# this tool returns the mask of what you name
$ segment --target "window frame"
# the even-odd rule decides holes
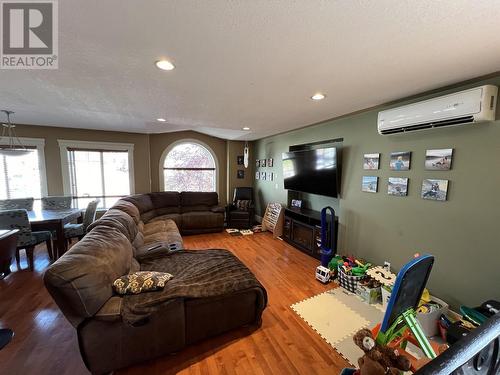
[[[40,198],[48,195],[48,188],[46,168],[45,155],[44,149],[45,149],[45,138],[39,138],[17,137],[23,146],[34,147],[36,148],[38,155],[38,159],[40,179],[40,185],[41,196]],[[8,145],[8,137],[0,137],[0,145]]]
[[[191,138],[185,138],[173,142],[165,148],[161,155],[159,163],[159,191],[165,191],[164,163],[167,156],[172,149],[181,144],[188,143],[192,143],[197,144],[208,150],[214,160],[215,164],[215,191],[219,196],[219,190],[220,186],[219,181],[219,162],[217,156],[213,150],[209,145],[204,142],[197,139]]]
[[[73,148],[90,149],[108,151],[127,151],[128,155],[130,194],[135,194],[134,156],[134,144],[128,143],[102,142],[67,140],[58,139],[58,142],[60,150],[61,165],[63,185],[63,190],[65,195],[71,195],[70,173],[68,155],[68,148]]]

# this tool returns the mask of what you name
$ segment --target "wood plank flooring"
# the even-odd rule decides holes
[[[320,293],[332,287],[323,285],[314,279],[314,271],[318,262],[280,240],[274,239],[270,233],[262,233],[249,236],[233,237],[225,233],[190,236],[184,237],[185,245],[188,249],[225,248],[231,250],[252,270],[268,291],[269,303],[263,315],[262,327],[253,331],[249,328],[242,328],[191,346],[178,353],[116,372],[120,375],[157,374],[305,374],[338,374],[347,364],[326,342],[289,308],[291,304]],[[35,272],[25,270],[17,271],[15,265],[11,275],[0,282],[0,327],[9,327],[15,330],[14,340],[0,352],[0,374],[36,374],[79,375],[88,373],[80,357],[77,345],[76,332],[62,315],[43,285],[42,277],[43,271],[49,264],[45,249],[42,245],[36,249]],[[20,266],[27,267],[24,259]]]

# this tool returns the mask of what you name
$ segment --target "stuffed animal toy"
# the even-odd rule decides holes
[[[400,371],[393,367],[385,368],[379,363],[375,361],[365,354],[364,356],[358,359],[359,370],[354,374],[361,375],[399,375]]]
[[[385,369],[395,368],[404,371],[408,371],[411,366],[409,359],[404,356],[399,355],[396,350],[388,347],[377,344],[370,330],[368,329],[362,329],[355,334],[353,338],[356,345],[362,349],[367,357],[381,365]]]

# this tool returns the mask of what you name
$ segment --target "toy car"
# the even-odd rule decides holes
[[[322,266],[318,266],[316,269],[316,279],[325,284],[329,282],[330,280],[330,270],[327,268]]]

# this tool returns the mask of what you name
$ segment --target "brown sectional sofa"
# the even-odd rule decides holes
[[[243,325],[259,325],[267,300],[266,291],[254,276],[236,257],[226,250],[185,250],[169,252],[183,247],[178,225],[187,233],[215,230],[220,223],[214,203],[216,199],[212,193],[173,193],[167,192],[131,196],[118,201],[103,217],[90,226],[87,235],[46,270],[44,277],[45,285],[64,315],[77,330],[80,350],[85,364],[93,374],[102,374],[143,361],[178,351],[187,345]],[[170,272],[174,276],[163,290],[130,296],[119,296],[113,292],[112,283],[118,277],[139,270]],[[202,220],[201,213],[208,213],[212,218]],[[148,252],[154,246],[161,247]]]
[[[218,205],[218,194],[214,192],[180,192],[159,192],[132,196],[122,199],[134,204],[139,209],[141,220],[145,222],[169,219],[173,220],[177,225],[181,233],[186,235],[191,234],[218,232],[222,231],[224,227],[224,216],[225,208]]]

